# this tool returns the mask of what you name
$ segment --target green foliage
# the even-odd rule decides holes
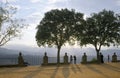
[[[118,14],[116,14],[112,11],[108,11],[104,9],[104,10],[98,13],[94,13],[90,15],[92,16],[90,17],[85,20],[83,18],[83,14],[81,13],[77,13],[73,10],[63,9],[60,10],[57,9],[53,10],[52,10],[46,13],[45,12],[45,16],[37,27],[36,39],[38,46],[42,46],[47,44],[47,45],[51,46],[56,45],[58,49],[58,53],[60,52],[61,46],[68,42],[73,46],[76,39],[76,37],[79,42],[80,40],[80,45],[84,45],[91,44],[94,46],[97,53],[97,58],[98,60],[99,51],[101,50],[101,46],[108,46],[108,48],[111,44],[116,45],[118,45],[120,42],[120,15]]]
[[[119,41],[117,39],[119,38],[120,34],[120,22],[116,22],[119,21],[118,16],[117,18],[116,13],[115,15],[113,11],[102,10],[104,11],[98,13],[98,14],[96,13],[92,14],[92,16],[86,20],[85,32],[83,33],[84,35],[83,39],[81,39],[81,44],[93,44],[95,46],[99,46],[101,45],[106,46],[110,46],[111,43],[115,43]]]
[[[100,50],[101,50],[101,46],[108,46],[108,48],[111,44],[116,45],[119,43],[120,43],[120,15],[118,14],[116,14],[112,11],[108,11],[104,9],[104,10],[98,13],[94,13],[90,15],[92,16],[88,18],[87,17],[86,22],[84,22],[83,32],[79,31],[78,32],[80,33],[80,37],[79,35],[78,40],[79,40],[81,45],[93,44],[92,45],[94,46],[97,53],[97,58]]]
[[[87,62],[87,64],[99,64],[97,59],[95,58],[91,59],[93,60]]]
[[[93,62],[97,62],[97,60],[98,59],[94,58],[90,61]]]
[[[61,46],[68,41],[68,42],[72,42],[74,40],[73,36],[74,36],[75,29],[74,31],[75,25],[75,24],[78,20],[78,17],[75,16],[78,16],[74,14],[76,14],[74,10],[63,9],[61,10],[55,9],[57,10],[51,10],[51,11],[46,13],[45,16],[37,27],[38,30],[36,34],[36,39],[38,46],[44,45],[46,44],[50,45],[54,45]],[[83,14],[79,13],[79,19],[82,19],[83,18]]]
[[[56,45],[58,49],[58,59],[59,57],[59,53],[62,45],[63,45],[68,42],[71,44],[74,44],[75,38],[74,39],[75,35],[75,31],[76,33],[75,26],[77,26],[79,24],[80,26],[81,22],[80,24],[81,21],[79,20],[83,20],[83,14],[81,13],[75,13],[75,11],[74,10],[62,9],[61,10],[55,9],[56,10],[52,10],[46,13],[45,12],[45,17],[42,19],[40,23],[37,27],[36,39],[38,46],[43,46],[47,44],[49,46],[51,46]]]

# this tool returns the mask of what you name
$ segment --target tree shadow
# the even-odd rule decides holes
[[[118,67],[113,66],[109,64],[103,64],[102,66],[111,70],[115,71],[116,72],[120,72],[120,68]]]
[[[106,78],[108,78],[110,77],[106,75],[102,72],[94,67],[90,66],[91,65],[86,65],[87,68],[99,74],[100,74]],[[103,69],[103,71],[104,71],[104,70]]]
[[[81,72],[82,72],[79,66],[77,65],[75,65],[78,71]]]
[[[29,71],[30,73],[23,78],[31,78],[35,76],[44,69],[40,67],[36,70],[34,71]],[[28,71],[27,70],[27,72],[28,72]]]
[[[67,65],[63,67],[62,72],[64,76],[64,78],[68,78],[70,74],[70,72],[68,66]]]
[[[50,78],[55,78],[56,75],[58,71],[59,67],[58,65]]]
[[[75,68],[73,64],[71,67],[71,68],[74,73],[78,72],[77,71],[76,66]]]
[[[108,65],[112,67],[120,70],[120,67],[117,67],[110,64],[105,64]]]

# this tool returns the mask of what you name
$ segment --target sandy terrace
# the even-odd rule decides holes
[[[0,68],[0,78],[120,78],[120,63],[107,63],[105,64],[98,65],[92,64],[87,65],[77,64],[66,65],[62,66],[64,65],[58,67],[56,66],[35,66],[21,67],[17,68],[19,67],[13,68]]]

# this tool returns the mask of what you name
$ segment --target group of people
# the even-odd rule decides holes
[[[70,63],[73,63],[73,59],[74,60],[74,64],[76,64],[76,61],[77,59],[75,55],[74,56],[70,55]]]

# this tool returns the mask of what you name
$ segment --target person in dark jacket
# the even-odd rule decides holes
[[[73,57],[74,56],[70,55],[70,63],[72,63]]]
[[[103,60],[104,57],[102,53],[100,53],[100,62],[103,63],[104,63],[104,58]]]
[[[75,54],[74,56],[74,64],[76,64],[76,59],[77,61]]]

